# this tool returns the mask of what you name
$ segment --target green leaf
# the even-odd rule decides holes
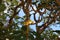
[[[4,11],[6,7],[4,4],[0,4],[0,12]]]
[[[12,0],[12,4],[14,5],[18,5],[18,1],[16,0]]]

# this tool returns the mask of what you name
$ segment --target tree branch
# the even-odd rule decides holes
[[[21,11],[16,12],[18,11],[16,11],[18,7],[22,6],[22,3],[21,3],[15,7],[13,11],[14,11],[14,13],[11,17],[9,21],[9,25],[8,23],[7,28],[9,28],[11,26],[13,18]]]
[[[60,12],[56,14],[55,14],[53,18],[52,18],[50,22],[47,22],[41,26],[39,26],[39,33],[41,34],[48,26],[49,25],[55,21],[58,15],[59,16],[60,16]],[[40,27],[41,27],[41,28],[40,29]]]

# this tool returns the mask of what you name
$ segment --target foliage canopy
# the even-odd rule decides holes
[[[59,24],[60,22],[60,1],[58,0],[0,0],[0,40],[8,40],[6,39],[13,40],[45,40],[43,39],[50,40],[57,40],[58,38],[58,36],[52,31],[51,30],[51,29],[46,30],[44,29],[49,28],[49,25],[52,24],[52,26],[55,22],[55,24]],[[35,28],[36,26],[36,31],[35,31],[29,27],[31,26],[29,25],[36,25]],[[18,14],[21,14],[22,13],[22,14],[23,15],[25,16],[23,16],[22,17]],[[31,17],[33,14],[33,18],[32,16],[33,20],[32,21]],[[21,11],[21,9],[24,13],[24,14],[22,12]],[[18,12],[21,12],[21,13],[20,13]],[[41,23],[42,21],[42,25]]]

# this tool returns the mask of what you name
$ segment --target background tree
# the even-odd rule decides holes
[[[8,40],[6,39],[13,40],[45,40],[43,39],[50,40],[57,40],[57,35],[53,33],[54,32],[48,29],[47,33],[46,31],[44,30],[50,26],[48,25],[53,25],[55,22],[57,24],[58,23],[59,25],[60,21],[60,1],[58,0],[1,0],[0,3],[0,40]],[[36,31],[35,31],[30,28],[30,24],[31,25],[36,25]],[[19,11],[20,12],[21,12],[23,16],[24,14],[24,16],[21,17],[19,14]],[[34,21],[31,19],[30,19],[33,14],[33,17]],[[21,11],[21,10],[25,13],[23,14],[22,12]],[[31,27],[35,28],[33,26]],[[41,25],[38,25],[39,24]]]

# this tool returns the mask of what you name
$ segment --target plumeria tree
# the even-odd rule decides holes
[[[45,29],[51,26],[48,25],[53,25],[55,22],[56,24],[60,23],[60,0],[0,0],[0,40],[57,40],[57,35],[54,34],[52,30],[51,32],[48,28],[48,30],[46,33]],[[35,31],[29,27],[31,26],[29,25],[36,25],[35,28],[36,26],[36,31]],[[20,14],[21,16],[21,12],[23,16],[24,14],[24,16],[21,17]],[[34,19],[31,19],[31,15],[32,17]],[[35,27],[33,26],[32,26],[33,28]],[[23,10],[23,14],[22,12]]]

